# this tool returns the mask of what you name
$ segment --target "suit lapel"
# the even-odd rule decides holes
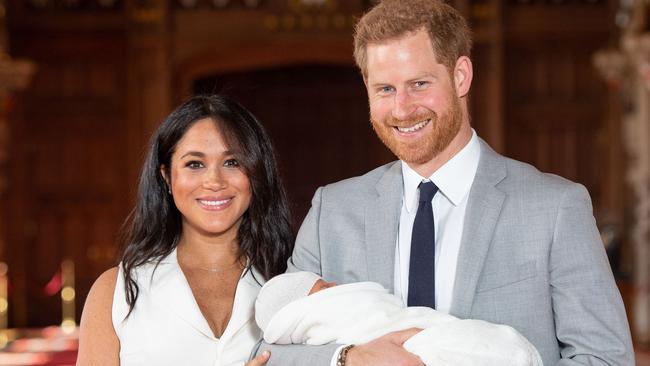
[[[505,197],[504,193],[495,187],[506,175],[505,159],[492,150],[484,141],[480,139],[481,149],[481,155],[476,175],[469,194],[460,249],[457,266],[456,276],[450,313],[461,318],[466,318],[470,315],[477,285],[492,239]]]
[[[365,237],[369,280],[377,282],[381,284],[392,292],[394,285],[394,268],[395,252],[403,187],[403,183],[400,163],[395,161],[381,178],[376,185],[377,196],[366,205],[365,220]]]

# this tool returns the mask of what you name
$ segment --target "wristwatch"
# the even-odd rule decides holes
[[[352,345],[344,346],[346,347],[342,348],[337,358],[336,365],[337,366],[345,366],[346,364],[347,355],[350,349],[354,347],[353,343]]]

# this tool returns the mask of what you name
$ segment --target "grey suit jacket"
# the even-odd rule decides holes
[[[514,327],[536,346],[546,365],[634,365],[634,357],[624,306],[614,281],[594,219],[589,195],[584,187],[557,176],[541,173],[532,166],[498,155],[481,139],[481,155],[477,173],[469,195],[450,314],[463,318],[481,319]],[[315,194],[311,208],[301,227],[288,269],[312,271],[340,284],[358,281],[375,281],[393,290],[394,258],[403,187],[400,162],[392,162],[363,175],[319,188]],[[262,345],[262,349],[271,349],[272,355],[269,365],[329,365],[336,345],[316,347]]]

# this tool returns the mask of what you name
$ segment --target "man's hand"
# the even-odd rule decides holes
[[[392,332],[365,344],[352,347],[347,354],[346,362],[346,366],[364,366],[368,365],[377,366],[424,366],[421,360],[415,355],[405,350],[402,346],[405,341],[422,330],[418,328],[412,328],[401,331]]]
[[[266,351],[249,361],[245,366],[264,366],[270,357],[270,351]]]

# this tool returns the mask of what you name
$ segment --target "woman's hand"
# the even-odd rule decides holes
[[[266,363],[270,357],[270,352],[265,350],[262,354],[249,361],[249,362],[244,365],[247,366],[262,366],[266,364]]]

